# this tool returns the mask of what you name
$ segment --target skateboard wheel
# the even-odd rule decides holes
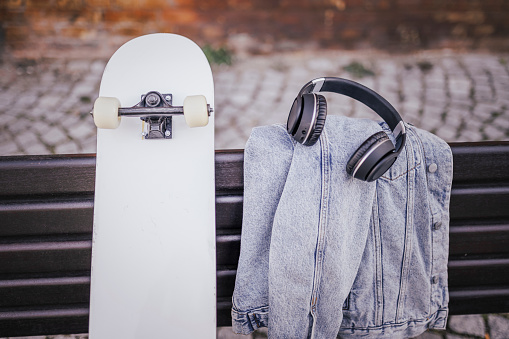
[[[94,121],[95,125],[99,128],[106,129],[114,129],[118,127],[120,123],[120,117],[118,113],[118,110],[120,106],[120,102],[117,98],[109,97],[100,97],[95,100],[93,112]]]
[[[207,104],[205,96],[201,95],[197,95],[195,96],[189,96],[185,98],[183,105],[184,116],[187,124],[190,127],[198,127],[207,126],[209,118]]]

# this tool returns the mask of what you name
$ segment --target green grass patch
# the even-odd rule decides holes
[[[233,61],[233,53],[228,49],[224,47],[216,48],[209,45],[205,45],[202,49],[208,60],[211,65],[215,64],[216,65],[226,64],[227,65],[232,65]]]
[[[351,75],[356,78],[361,78],[369,76],[373,76],[376,74],[371,69],[367,68],[362,64],[360,62],[354,61],[347,65],[342,68]]]

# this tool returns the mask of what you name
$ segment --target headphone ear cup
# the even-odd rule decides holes
[[[361,145],[353,154],[347,163],[346,168],[347,173],[361,180],[366,180],[372,170],[381,159],[389,153],[394,152],[394,146],[385,132],[381,131],[374,134],[364,141]],[[368,152],[372,151],[374,153],[375,149],[378,151],[378,154],[369,154]],[[359,163],[366,155],[367,157],[363,161],[363,163]],[[373,157],[370,161],[366,161],[369,157]],[[364,165],[363,169],[360,171],[358,170]],[[357,174],[356,172],[362,172],[362,174]]]
[[[304,145],[311,146],[315,144],[319,138],[323,130],[325,124],[327,113],[327,103],[325,97],[316,93],[317,102],[316,100],[316,109],[317,113],[315,122],[314,123],[314,128],[311,132],[310,136]]]

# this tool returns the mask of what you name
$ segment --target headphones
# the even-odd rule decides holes
[[[389,126],[395,137],[396,143],[395,147],[385,132],[381,131],[374,134],[364,141],[361,145],[353,154],[347,163],[346,168],[347,173],[360,180],[371,182],[383,175],[393,164],[404,147],[406,140],[406,132],[404,122],[393,106],[384,98],[372,90],[354,81],[334,77],[316,78],[307,83],[300,91],[291,108],[287,123],[287,132],[298,142],[309,147],[316,143],[324,127],[327,113],[327,105],[325,97],[315,92],[332,92],[348,96],[365,104],[378,114]]]

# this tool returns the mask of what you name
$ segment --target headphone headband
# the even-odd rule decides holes
[[[331,77],[324,77],[312,80],[303,86],[299,93],[299,96],[306,93],[325,92],[332,92],[348,96],[363,103],[379,115],[388,125],[394,134],[396,141],[396,154],[400,152],[406,138],[406,130],[402,118],[393,106],[384,98],[374,91],[365,86],[353,81],[341,78]]]

